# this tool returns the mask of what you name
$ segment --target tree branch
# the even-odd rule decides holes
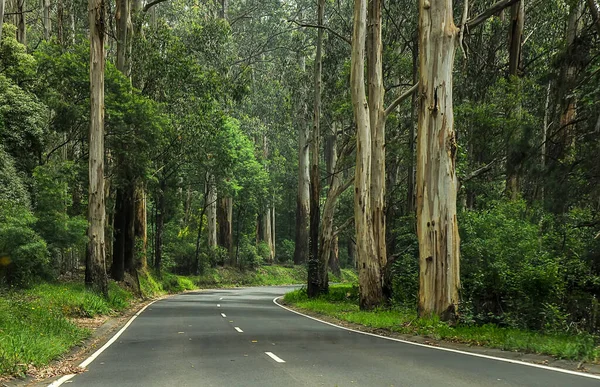
[[[389,107],[385,110],[384,115],[384,117],[386,117],[401,103],[406,99],[409,97],[417,90],[419,84],[418,82],[415,84],[408,90],[391,103]]]
[[[476,27],[485,21],[491,16],[516,3],[521,0],[500,0],[484,11],[474,17],[467,20],[463,25],[458,27],[462,29],[466,27],[467,29],[471,29]]]
[[[493,159],[492,161],[480,168],[474,171],[473,171],[467,175],[462,179],[461,180],[461,184],[486,173],[492,169],[493,165],[499,161],[502,161],[506,159],[506,157],[504,157],[499,159],[497,158]]]
[[[167,1],[168,0],[155,0],[148,3],[143,7],[143,12],[146,12],[152,7],[163,2]]]
[[[333,232],[333,238],[337,237],[336,236],[353,222],[354,218],[351,216],[341,225]]]
[[[306,27],[322,29],[326,30],[340,39],[351,45],[351,40],[346,37],[343,36],[335,31],[329,27],[322,25],[313,24],[305,23],[301,23],[295,20],[288,20],[288,22],[291,22],[301,27]]]

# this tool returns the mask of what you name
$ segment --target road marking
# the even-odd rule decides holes
[[[220,307],[222,305],[218,304],[217,303],[217,307]]]
[[[95,352],[89,357],[80,364],[79,363],[79,367],[86,368],[90,364],[104,351],[118,339],[123,333],[131,324],[142,312],[156,301],[155,300],[145,306],[136,313],[114,336],[99,349]],[[64,376],[50,384],[48,387],[56,387],[60,386],[71,379],[77,375],[74,374],[70,374]]]
[[[221,316],[224,318],[228,317],[223,313],[221,313]]]
[[[222,297],[220,298],[219,299],[219,300],[223,300],[223,297]]]
[[[341,326],[304,314],[289,308],[278,303],[277,300],[284,296],[280,296],[273,299],[273,303],[282,308],[288,311],[324,324],[348,331],[360,334],[376,337],[382,339],[393,341],[416,346],[437,350],[456,353],[464,355],[482,358],[520,365],[548,370],[583,377],[600,380],[600,375],[596,375],[575,371],[558,368],[516,360],[469,352],[448,348],[433,346],[385,336],[375,334],[368,332],[364,332]]]
[[[243,330],[238,327],[234,327],[235,330],[240,333],[243,333]]]
[[[271,352],[265,352],[265,354],[266,354],[274,360],[279,363],[284,363],[286,362]]]

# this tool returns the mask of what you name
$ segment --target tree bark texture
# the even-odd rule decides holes
[[[371,309],[380,305],[383,299],[381,269],[378,258],[373,231],[372,222],[371,200],[370,196],[372,152],[370,119],[365,87],[364,70],[367,11],[367,0],[354,0],[354,18],[351,61],[351,75],[350,79],[352,103],[356,125],[356,159],[354,193],[354,217],[356,232],[356,252],[358,264],[360,295],[359,303],[361,309]]]
[[[214,249],[217,245],[217,193],[214,175],[210,174],[207,178],[208,189],[207,202],[207,221],[208,241],[207,245],[210,250]]]
[[[27,44],[26,27],[26,18],[25,7],[26,5],[25,0],[16,0],[17,8],[16,22],[17,26],[17,41],[25,46]]]
[[[295,244],[294,257],[294,264],[298,265],[305,263],[308,256],[309,242],[309,231],[310,187],[309,164],[309,125],[306,124],[302,118],[298,126],[299,137],[298,142],[299,149],[298,154],[299,173],[298,176],[298,186],[296,212]],[[304,111],[307,107],[304,103]]]
[[[146,194],[144,185],[140,182],[138,182],[135,187],[135,229],[136,251],[137,260],[136,261],[138,269],[145,269],[147,266],[147,215]]]
[[[384,268],[387,262],[386,239],[385,198],[385,179],[386,175],[385,160],[385,118],[383,74],[382,55],[382,0],[369,0],[368,7],[367,34],[367,52],[368,98],[371,132],[371,171],[370,194],[372,217],[372,223],[375,246],[380,268]]]
[[[509,82],[520,82],[519,76],[522,60],[522,49],[523,33],[525,14],[525,0],[521,0],[511,6],[510,17],[511,15],[511,21],[509,33]],[[511,200],[515,200],[519,197],[520,189],[522,156],[513,149],[518,149],[518,144],[522,141],[523,133],[522,127],[518,126],[509,130],[511,131],[507,143],[506,182],[506,190],[508,195]],[[522,109],[520,105],[510,114],[519,121],[522,115]]]
[[[316,297],[328,291],[327,266],[327,261],[321,262],[319,254],[320,206],[320,175],[319,170],[320,136],[321,98],[322,80],[322,61],[323,29],[318,29],[317,36],[316,51],[314,73],[314,103],[313,126],[310,147],[310,227],[307,293],[309,297]],[[319,0],[317,10],[317,21],[319,25],[323,25],[324,17],[325,0]]]
[[[5,9],[5,0],[0,0],[0,41],[1,43],[2,36],[2,32],[4,19]]]
[[[225,197],[218,200],[217,216],[218,232],[218,244],[227,250],[230,261],[230,265],[233,265],[233,240],[232,231],[233,199],[230,197]]]
[[[329,187],[326,200],[324,207],[319,246],[320,260],[328,261],[328,266],[335,275],[340,276],[338,237],[333,226],[338,196],[343,192],[339,192],[341,187],[341,181],[337,167],[338,162],[337,147],[337,124],[333,123],[332,128],[332,132],[326,137],[324,150],[325,156],[326,169],[328,177],[328,183]]]
[[[166,206],[165,197],[166,184],[163,179],[160,184],[157,194],[157,210],[156,214],[155,237],[155,248],[154,267],[156,271],[160,275],[162,267],[162,244]]]
[[[126,229],[125,224],[125,213],[122,207],[124,200],[124,196],[123,189],[119,187],[116,191],[115,202],[115,208],[113,224],[114,233],[111,272],[111,277],[116,281],[123,281],[124,277],[125,268],[124,264],[125,260],[124,256],[125,252],[125,236],[124,234]]]
[[[452,0],[420,0],[419,33],[419,63],[420,71],[417,149],[416,198],[417,232],[418,236],[420,269],[419,314],[423,316],[437,315],[444,320],[453,320],[456,316],[459,299],[459,238],[456,212],[457,178],[455,170],[455,162],[457,146],[455,138],[452,93],[453,78],[452,77],[458,28],[453,23]]]
[[[108,297],[108,288],[105,264],[105,244],[104,235],[105,217],[104,168],[104,78],[105,56],[104,41],[106,24],[105,19],[106,14],[104,0],[89,0],[88,6],[90,37],[90,122],[89,145],[89,186],[88,209],[88,245],[86,261],[86,286]]]
[[[49,41],[50,37],[51,29],[50,6],[50,0],[42,0],[43,10],[43,30],[44,40]]]

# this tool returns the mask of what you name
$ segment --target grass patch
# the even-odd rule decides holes
[[[0,375],[23,375],[29,365],[43,366],[64,353],[90,335],[90,331],[76,326],[69,318],[90,317],[115,313],[128,307],[133,295],[114,283],[110,283],[108,300],[85,289],[85,285],[78,283],[67,283],[57,284],[43,283],[26,290],[0,293]]]
[[[308,299],[305,288],[288,293],[284,297],[285,302],[304,309],[345,321],[358,324],[377,329],[384,329],[399,333],[429,337],[435,339],[497,348],[509,351],[520,351],[554,356],[562,359],[596,361],[600,360],[600,348],[595,337],[589,334],[572,335],[543,333],[516,329],[499,327],[491,324],[480,326],[462,325],[450,326],[436,318],[430,319],[424,319],[418,318],[414,310],[399,308],[382,309],[371,311],[360,311],[358,305],[358,287],[351,285],[335,285],[330,287],[330,294],[316,299]]]

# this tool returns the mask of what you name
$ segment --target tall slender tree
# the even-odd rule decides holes
[[[108,297],[108,290],[105,263],[105,240],[104,236],[105,216],[104,175],[104,80],[105,52],[104,43],[106,20],[105,0],[89,0],[88,6],[90,39],[90,109],[89,152],[89,187],[88,210],[88,247],[86,261],[86,285]]]

